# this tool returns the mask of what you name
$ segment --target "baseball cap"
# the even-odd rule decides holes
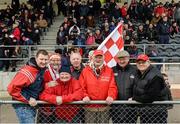
[[[103,55],[103,51],[101,50],[95,50],[93,53],[94,56],[101,55]]]
[[[145,54],[142,54],[138,55],[138,56],[136,60],[137,61],[141,60],[145,61],[149,60],[149,57]]]
[[[120,51],[119,51],[116,56],[117,58],[128,57],[130,56],[128,52],[124,50]]]

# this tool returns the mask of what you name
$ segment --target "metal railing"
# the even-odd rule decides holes
[[[143,104],[133,101],[114,101],[112,105],[108,106],[105,101],[92,101],[88,103],[85,103],[81,101],[78,101],[67,104],[65,104],[58,106],[52,105],[42,101],[38,101],[38,105],[35,107],[33,107],[36,115],[35,122],[38,123],[92,123],[140,123],[138,122],[147,123],[180,123],[180,120],[178,116],[179,111],[180,107],[180,101],[157,101],[153,103],[149,104]],[[26,111],[26,104],[23,103],[18,101],[6,101],[0,100],[0,123],[17,123],[19,122],[14,111],[13,107],[15,106],[19,106],[24,107],[23,111]]]
[[[32,57],[38,48],[39,49],[46,49],[46,50],[51,52],[55,50],[56,49],[60,49],[62,50],[66,49],[66,51],[61,51],[64,52],[68,52],[69,49],[73,47],[78,47],[85,48],[85,52],[88,52],[89,49],[93,47],[96,48],[99,46],[97,45],[65,45],[22,45],[18,46],[21,49],[21,51],[20,55],[15,58],[10,57],[8,58],[7,57],[5,58],[0,57],[0,60],[4,60],[9,59],[10,60],[14,59],[18,60],[18,59],[22,60],[22,58],[28,59]],[[152,46],[158,47],[157,48],[157,50],[160,50],[161,48],[161,52],[166,52],[170,53],[172,52],[176,52],[176,49],[179,49],[178,53],[179,51],[180,53],[180,44],[148,44],[138,44],[134,45],[137,47],[137,54],[143,53],[147,53],[147,47]],[[173,56],[169,55],[169,57],[161,55],[158,51],[158,55],[159,54],[157,57],[149,57],[154,60],[159,59],[165,60],[168,59],[180,59],[180,54],[176,56],[172,55]],[[9,46],[0,46],[0,49],[4,48],[8,48],[17,47],[17,46],[13,45]],[[172,49],[169,51],[165,49],[169,46],[171,46],[171,47],[167,49]],[[125,45],[126,48],[131,46],[129,45]],[[130,58],[133,59],[135,59],[135,57]],[[86,59],[88,58],[83,58]]]

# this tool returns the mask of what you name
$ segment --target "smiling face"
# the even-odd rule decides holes
[[[60,79],[62,82],[66,82],[70,80],[71,78],[71,74],[66,72],[61,72],[60,75]]]
[[[73,67],[75,68],[79,68],[81,65],[82,58],[80,54],[78,53],[72,53],[70,56],[70,61]]]
[[[150,61],[149,60],[145,61],[141,60],[139,60],[136,62],[138,70],[142,73],[144,73],[146,70],[150,65]]]
[[[38,67],[43,68],[45,68],[48,62],[48,55],[39,54],[35,59],[36,59],[36,64],[37,62]]]
[[[129,62],[129,57],[127,56],[125,57],[121,57],[117,59],[117,63],[118,63],[120,67],[124,68]]]
[[[52,55],[54,56],[50,57],[50,64],[53,68],[53,69],[58,71],[61,66],[61,57],[58,55]]]
[[[94,56],[93,59],[94,66],[98,68],[99,67],[103,64],[104,60],[104,59],[103,55],[96,55],[98,56]]]

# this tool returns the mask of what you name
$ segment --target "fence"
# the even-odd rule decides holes
[[[180,101],[164,101],[158,102],[158,101],[151,104],[141,104],[134,101],[116,101],[110,106],[105,105],[105,101],[92,101],[89,103],[84,103],[81,101],[73,102],[69,104],[66,104],[58,106],[54,106],[49,104],[45,104],[45,102],[39,101],[38,106],[34,107],[34,109],[36,113],[36,117],[35,119],[36,123],[61,123],[65,122],[80,123],[92,123],[90,122],[99,123],[140,123],[138,122],[147,123],[166,123],[166,118],[168,123],[180,123],[179,112],[180,114]],[[22,111],[26,111],[26,104],[18,102],[19,101],[0,101],[0,123],[18,123],[18,120],[14,111],[14,110],[11,105],[16,106],[21,105],[19,106],[24,106],[24,110],[23,108]],[[174,105],[173,107],[172,109],[172,105]]]
[[[135,45],[137,48],[137,54],[143,53],[147,53],[149,49],[156,49],[159,55],[157,57],[153,56],[149,57],[153,60],[161,59],[162,61],[160,62],[166,62],[164,61],[170,60],[171,62],[174,61],[176,62],[180,60],[180,44],[137,44]],[[98,46],[99,45],[83,45],[79,46],[75,45],[26,45],[16,46],[10,45],[12,46],[0,46],[0,50],[3,51],[3,49],[14,48],[14,49],[18,47],[19,49],[20,47],[19,53],[16,58],[17,61],[19,58],[20,60],[24,59],[28,59],[35,55],[37,49],[46,49],[46,50],[51,52],[55,50],[56,49],[61,49],[63,53],[64,52],[67,52],[70,48],[75,47],[85,48],[84,49],[84,53],[88,52],[91,47],[92,49],[92,46],[95,50]],[[7,58],[1,57],[0,56],[0,60],[6,60],[15,59],[15,58],[11,58],[5,57]],[[125,45],[125,48],[129,48],[131,46],[129,45]],[[131,59],[135,59],[135,57],[131,57]],[[85,57],[84,59],[86,59]]]

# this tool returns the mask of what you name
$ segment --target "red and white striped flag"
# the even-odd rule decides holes
[[[124,49],[123,31],[123,24],[121,21],[118,25],[109,35],[100,45],[97,49],[99,50],[103,50],[105,58],[104,61],[105,59],[105,63],[108,67],[112,67],[116,65],[116,59],[115,57],[118,52]]]

